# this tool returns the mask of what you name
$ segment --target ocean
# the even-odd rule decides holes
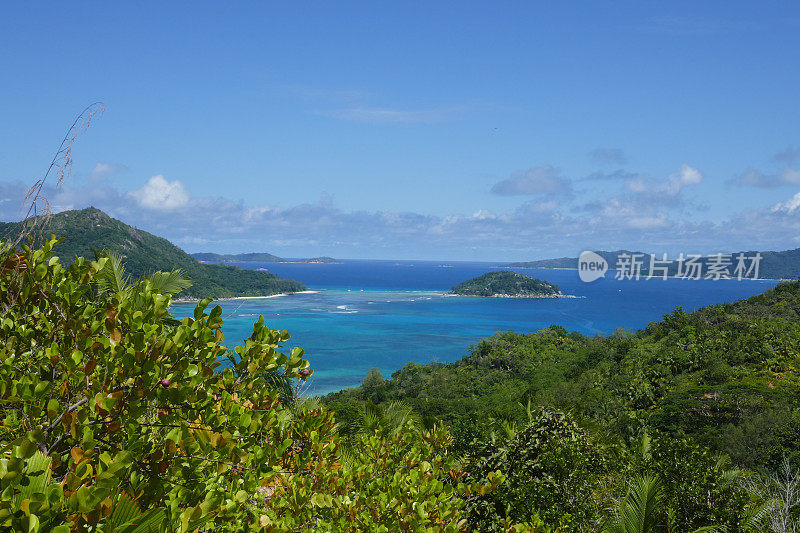
[[[585,334],[608,334],[618,329],[637,330],[679,307],[689,311],[711,304],[729,302],[763,292],[778,282],[767,280],[701,280],[663,279],[615,280],[613,270],[594,283],[582,283],[574,270],[513,268],[513,270],[558,284],[563,293],[585,297],[577,299],[517,299],[458,297],[444,295],[453,285],[498,268],[497,263],[465,262],[346,260],[339,264],[281,263],[242,263],[237,266],[254,269],[263,268],[282,276],[299,280],[315,293],[291,295],[267,299],[229,300],[214,302],[223,308],[225,343],[232,348],[252,332],[252,324],[262,314],[270,327],[288,330],[292,336],[284,348],[301,347],[315,372],[308,384],[307,393],[320,395],[359,384],[370,368],[377,367],[386,378],[407,363],[453,362],[468,354],[472,345],[497,331],[534,332],[552,324]],[[172,314],[180,318],[191,315],[195,304],[175,303]]]

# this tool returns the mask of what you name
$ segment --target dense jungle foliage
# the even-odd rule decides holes
[[[702,486],[734,467],[754,472],[797,471],[800,460],[800,284],[789,281],[752,298],[723,305],[712,305],[689,314],[679,309],[636,333],[620,331],[608,336],[585,336],[555,325],[533,334],[498,333],[472,347],[472,353],[456,363],[418,365],[411,362],[386,381],[376,369],[369,373],[360,387],[328,395],[326,401],[347,433],[358,426],[363,405],[375,405],[379,409],[404,401],[424,423],[444,423],[452,428],[457,452],[471,456],[491,442],[496,446],[512,447],[531,420],[530,406],[542,406],[568,413],[606,460],[609,479],[628,471],[631,453],[649,433],[653,438],[653,459],[639,462],[637,475],[659,475],[680,528],[726,523],[733,529],[741,528],[746,506],[740,490],[731,485],[713,502],[699,503],[701,493],[712,494],[721,487]],[[574,516],[591,517],[589,510],[563,509]],[[552,520],[551,506],[538,509]],[[495,453],[485,450],[481,462]],[[597,499],[594,512],[602,514]]]
[[[122,257],[126,269],[133,278],[137,279],[153,271],[169,271],[179,269],[194,282],[192,286],[180,293],[180,297],[217,298],[241,296],[260,296],[305,290],[301,282],[289,279],[282,279],[272,273],[238,268],[230,266],[201,264],[185,252],[167,240],[130,226],[109,216],[95,207],[81,210],[67,211],[53,215],[38,231],[47,238],[52,234],[66,238],[58,247],[58,253],[66,267],[78,257],[95,258],[95,252],[111,251]],[[19,232],[19,223],[0,223],[0,239],[10,240]]]
[[[677,311],[639,333],[589,338],[552,327],[532,335],[500,334],[477,345],[472,355],[454,365],[408,366],[388,381],[372,371],[361,387],[330,396],[326,403],[297,396],[298,384],[313,374],[301,348],[284,349],[289,333],[268,328],[260,317],[250,337],[232,351],[225,348],[221,309],[201,300],[192,316],[179,321],[169,316],[170,297],[189,283],[176,273],[155,272],[133,284],[121,279],[119,259],[109,254],[91,262],[79,257],[67,268],[53,256],[54,239],[37,249],[0,244],[0,527],[10,531],[105,532],[192,531],[600,531],[604,532],[791,531],[798,527],[796,402],[797,322],[800,294],[797,283],[781,285],[762,296],[689,314]]]
[[[200,301],[193,316],[179,322],[169,316],[170,294],[182,285],[179,277],[159,272],[135,284],[109,283],[109,256],[92,262],[79,258],[67,269],[51,253],[56,241],[48,241],[41,250],[0,244],[0,527],[13,531],[95,531],[126,532],[218,530],[318,531],[456,531],[465,527],[461,513],[465,497],[488,492],[504,478],[493,473],[478,483],[463,483],[447,432],[439,428],[422,431],[409,426],[360,434],[344,447],[330,411],[292,397],[289,382],[306,379],[312,374],[300,348],[280,352],[289,332],[268,329],[261,318],[254,325],[252,335],[232,352],[224,348],[220,306],[207,311],[209,300]]]
[[[512,271],[493,271],[463,282],[452,288],[452,294],[464,296],[479,296],[488,297],[500,295],[505,296],[536,297],[552,296],[560,293],[558,286],[546,281],[538,279]]]

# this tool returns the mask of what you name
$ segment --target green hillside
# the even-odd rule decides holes
[[[126,270],[135,279],[152,271],[181,269],[193,282],[193,286],[178,296],[185,297],[208,297],[217,298],[241,296],[259,296],[304,290],[304,286],[296,280],[282,279],[272,273],[242,269],[230,266],[201,264],[181,249],[165,239],[135,228],[109,216],[95,207],[81,210],[67,211],[52,216],[44,229],[44,235],[54,234],[65,239],[55,250],[65,264],[69,264],[77,257],[94,257],[94,251],[112,250],[122,256]],[[0,223],[0,238],[5,239],[16,234],[18,223]]]
[[[472,353],[452,364],[408,364],[385,381],[373,370],[362,386],[329,395],[326,399],[346,428],[356,403],[366,401],[387,405],[395,401],[406,401],[426,420],[440,420],[454,428],[459,448],[466,449],[471,439],[502,430],[502,421],[524,424],[526,402],[566,410],[609,438],[629,442],[646,428],[672,435],[688,435],[714,450],[729,455],[738,466],[775,470],[785,456],[800,466],[800,284],[793,282],[780,284],[763,294],[729,304],[709,306],[689,314],[679,309],[636,333],[618,332],[608,336],[585,336],[554,325],[532,334],[500,332],[472,347]]]
[[[451,294],[464,296],[501,297],[550,297],[560,295],[559,287],[551,283],[512,271],[494,271],[463,282],[453,287]]]

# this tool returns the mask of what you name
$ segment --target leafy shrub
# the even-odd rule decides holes
[[[290,334],[266,327],[262,316],[254,325],[252,335],[231,354],[223,346],[221,307],[206,311],[209,300],[199,302],[193,316],[176,323],[169,319],[170,296],[156,291],[151,280],[142,282],[136,290],[98,296],[95,283],[107,260],[87,261],[80,257],[66,270],[52,253],[55,239],[36,250],[0,244],[0,525],[8,529],[28,531],[187,531],[200,528],[234,532],[261,526],[271,530],[323,530],[357,523],[374,530],[415,530],[433,527],[456,531],[463,502],[460,494],[489,488],[503,478],[496,476],[486,485],[464,486],[447,448],[451,437],[441,431],[409,435],[398,429],[387,438],[363,435],[351,460],[342,459],[334,417],[324,410],[296,408],[282,404],[275,377],[305,379],[311,374],[301,349],[279,350]],[[231,366],[221,369],[219,359],[227,358]]]
[[[745,493],[737,483],[737,471],[731,468],[726,459],[699,445],[689,438],[658,434],[653,437],[650,453],[645,462],[645,471],[660,478],[663,483],[666,507],[674,512],[673,520],[678,531],[692,531],[700,527],[713,526],[722,526],[735,530],[740,524],[748,499]]]
[[[546,523],[553,525],[564,524],[579,530],[591,530],[599,519],[599,506],[596,496],[606,469],[606,462],[601,449],[594,444],[583,430],[563,413],[548,409],[540,409],[533,415],[529,424],[510,439],[474,442],[472,450],[465,455],[465,469],[468,479],[475,481],[485,478],[490,472],[498,471],[504,475],[505,481],[489,494],[467,497],[467,517],[471,530],[496,531],[507,517],[516,522],[528,522],[540,518]]]

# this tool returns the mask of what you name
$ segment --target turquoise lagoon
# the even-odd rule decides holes
[[[262,299],[228,300],[215,302],[224,309],[226,344],[233,346],[252,333],[252,324],[262,314],[270,327],[289,330],[292,336],[285,349],[297,346],[303,348],[315,371],[308,388],[309,393],[322,394],[359,384],[368,370],[376,366],[386,377],[407,363],[452,362],[469,353],[471,345],[497,331],[533,332],[553,324],[586,334],[608,334],[619,328],[630,330],[640,329],[680,306],[688,311],[710,304],[728,302],[760,293],[777,283],[765,280],[700,280],[662,279],[616,280],[612,270],[603,279],[588,284],[580,281],[575,270],[531,269],[512,269],[558,284],[563,293],[585,297],[577,299],[512,299],[457,297],[444,295],[454,284],[498,268],[495,263],[406,261],[352,261],[335,264],[277,263],[242,263],[243,268],[265,268],[279,275],[303,281],[313,293]],[[195,304],[180,303],[172,307],[177,317],[190,316]]]

